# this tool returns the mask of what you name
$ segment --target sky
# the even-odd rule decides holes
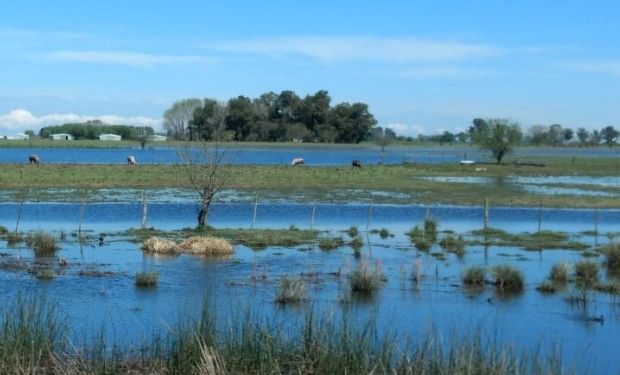
[[[222,101],[241,95],[253,97],[269,91],[295,90],[302,97],[322,89],[329,91],[333,102],[366,102],[381,126],[390,126],[403,136],[465,130],[475,117],[500,117],[517,121],[525,128],[534,124],[597,128],[620,123],[620,1],[527,0],[343,1],[182,1],[101,1],[4,1],[0,13],[0,135],[17,133],[42,126],[93,119],[110,122],[161,127],[161,117],[174,101],[188,97],[213,98]]]

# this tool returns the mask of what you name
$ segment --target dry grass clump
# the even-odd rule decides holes
[[[554,264],[550,272],[549,278],[552,282],[564,284],[568,282],[569,278],[569,263],[565,262]]]
[[[485,282],[485,270],[483,267],[473,266],[465,270],[462,275],[462,280],[465,285],[470,286],[483,286]]]
[[[174,242],[169,240],[161,239],[157,237],[151,237],[144,241],[141,248],[146,253],[150,254],[171,255],[179,253],[179,249],[178,245]]]
[[[495,281],[496,287],[501,290],[518,291],[522,290],[524,286],[524,280],[523,275],[520,270],[508,265],[498,265],[493,268],[492,271]]]
[[[592,284],[598,281],[598,277],[599,267],[597,263],[589,261],[580,261],[575,264],[575,273],[578,280],[579,281],[586,284]]]
[[[179,244],[179,248],[186,253],[197,255],[225,255],[234,253],[233,247],[229,242],[223,239],[214,237],[204,236],[193,236],[183,241]]]
[[[151,287],[157,285],[158,277],[158,272],[156,271],[148,271],[144,272],[140,272],[136,273],[135,280],[135,282],[136,286],[141,287]]]
[[[56,238],[50,234],[42,231],[38,231],[33,233],[29,233],[26,238],[26,242],[27,246],[32,248],[37,256],[50,256],[54,255],[59,248],[57,244]]]
[[[375,265],[374,269],[371,269],[367,262],[364,261],[348,276],[352,292],[373,293],[381,287],[383,278],[383,274],[378,264]]]
[[[285,277],[281,277],[279,285],[276,295],[275,301],[282,304],[293,303],[299,302],[308,298],[308,289],[307,285],[302,278]]]

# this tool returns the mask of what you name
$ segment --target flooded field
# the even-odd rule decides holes
[[[472,231],[483,227],[482,207],[348,204],[299,204],[280,202],[258,205],[254,224],[255,228],[312,228],[322,231],[321,236],[341,236],[346,243],[330,251],[321,250],[316,243],[292,247],[270,247],[259,250],[236,244],[234,256],[224,259],[211,259],[184,255],[173,257],[153,257],[142,253],[140,245],[127,236],[113,234],[141,224],[141,205],[133,203],[93,203],[83,207],[73,203],[24,203],[18,229],[51,231],[57,237],[63,236],[56,258],[35,258],[32,251],[23,245],[12,247],[0,239],[0,290],[3,300],[9,300],[19,293],[44,294],[67,314],[77,338],[104,332],[109,339],[122,345],[133,344],[155,332],[164,332],[179,319],[197,316],[207,294],[216,301],[218,318],[223,319],[250,310],[277,324],[295,326],[301,323],[309,309],[336,316],[347,314],[361,320],[375,316],[379,330],[394,329],[400,338],[417,337],[434,330],[446,341],[456,333],[476,330],[516,346],[517,351],[544,348],[545,353],[559,344],[566,366],[574,365],[599,373],[613,373],[620,365],[615,348],[620,332],[620,301],[608,293],[588,291],[583,304],[567,302],[578,293],[572,283],[556,294],[543,294],[536,290],[556,262],[567,261],[571,265],[583,259],[586,250],[551,249],[528,251],[519,246],[468,244],[462,257],[446,251],[435,242],[428,251],[417,251],[406,232],[429,215],[437,220],[441,239],[449,230],[473,239]],[[525,208],[497,207],[490,210],[490,226],[513,233],[535,232],[539,229],[566,232],[569,239],[590,247],[607,243],[620,235],[620,210],[542,210]],[[501,293],[491,284],[473,290],[463,286],[460,275],[470,266],[492,267],[500,264],[510,264],[523,272],[525,283],[523,292]],[[148,226],[168,230],[194,226],[197,207],[186,201],[149,204]],[[223,228],[248,228],[253,225],[253,203],[221,202],[212,208],[210,225]],[[347,276],[362,262],[381,268],[385,278],[378,293],[363,299],[352,297]],[[309,300],[296,305],[283,307],[273,301],[281,276],[301,277],[309,287]],[[13,231],[20,204],[3,202],[0,206],[0,224]],[[133,284],[136,272],[152,270],[159,272],[158,285],[152,288],[138,288]],[[358,227],[363,243],[360,257],[347,244],[350,236],[343,232],[352,226]],[[56,271],[52,280],[42,280],[35,277],[33,267],[51,267]],[[91,238],[81,245],[74,236],[81,217],[83,229]],[[600,280],[612,279],[603,268],[603,256],[591,258],[601,265]],[[67,267],[58,267],[59,258],[67,260]],[[596,226],[598,237],[591,235]]]
[[[138,148],[102,149],[76,148],[0,148],[0,163],[26,163],[29,154],[37,154],[43,163],[54,164],[75,163],[92,164],[124,164],[128,155],[134,155],[140,164],[179,164],[178,150],[176,148],[151,146],[143,150]],[[349,165],[354,158],[365,164],[377,164],[380,159],[380,148],[371,146],[365,147],[330,147],[320,146],[262,147],[242,146],[227,149],[227,161],[232,164],[269,164],[273,165],[288,164],[295,158],[303,158],[308,165]],[[478,160],[489,160],[489,154],[481,151],[478,147],[422,146],[392,146],[385,150],[384,160],[385,164],[399,164],[403,162],[426,163],[452,163],[465,159]],[[525,159],[536,157],[540,158],[551,157],[600,157],[607,158],[620,156],[618,149],[600,148],[569,148],[530,147],[516,149],[513,157]]]

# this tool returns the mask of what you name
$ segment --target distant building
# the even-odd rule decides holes
[[[150,142],[151,141],[157,141],[155,142],[162,141],[166,141],[167,139],[167,137],[162,135],[158,135],[156,134],[149,137]]]
[[[27,135],[22,133],[21,134],[13,135],[9,135],[1,136],[0,139],[9,140],[28,140],[31,138]]]
[[[106,141],[119,141],[123,138],[119,135],[113,134],[103,134],[99,135],[99,140]]]
[[[57,134],[51,134],[50,137],[51,139],[56,140],[74,140],[74,138],[72,135],[65,133],[59,133]]]

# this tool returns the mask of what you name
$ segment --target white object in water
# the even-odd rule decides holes
[[[462,165],[470,165],[475,164],[475,161],[471,160],[461,160],[460,163]]]

